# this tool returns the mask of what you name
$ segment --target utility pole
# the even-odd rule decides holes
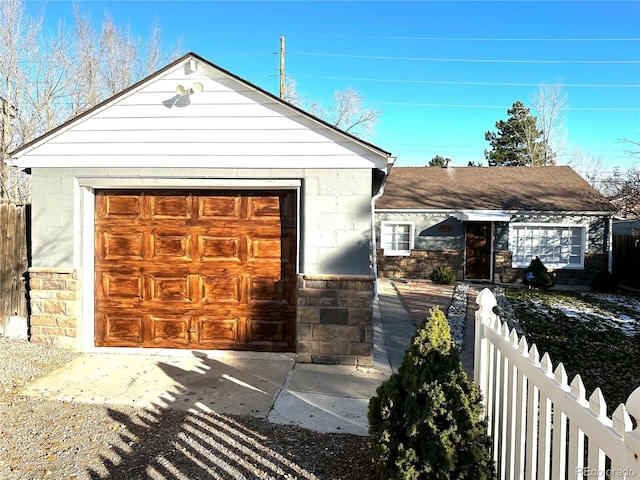
[[[279,68],[280,76],[280,98],[284,100],[285,90],[285,37],[281,35],[280,38],[280,70]]]

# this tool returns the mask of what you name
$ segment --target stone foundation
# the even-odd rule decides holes
[[[433,250],[412,250],[410,256],[384,256],[383,249],[377,249],[377,263],[378,273],[379,277],[392,278],[428,279],[432,271],[439,266],[448,266],[453,272],[457,280],[463,280],[464,272],[464,252],[455,250],[445,250],[441,251]]]
[[[50,345],[72,350],[77,350],[80,336],[80,329],[78,317],[79,301],[79,284],[78,275],[76,269],[51,268],[29,268],[29,292],[31,309],[30,322],[30,342]]]
[[[374,277],[364,276],[323,275],[316,276],[299,274],[297,284],[297,362],[306,363],[343,364],[365,366],[373,366],[373,317]]]
[[[556,283],[563,285],[589,285],[596,273],[600,270],[607,270],[608,266],[608,254],[587,254],[585,257],[585,264],[584,269],[558,269],[554,270],[556,277]],[[494,281],[500,283],[521,283],[525,268],[512,268],[512,253],[509,251],[500,251],[495,253],[495,262]]]

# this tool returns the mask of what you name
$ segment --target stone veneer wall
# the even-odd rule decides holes
[[[51,345],[74,350],[77,349],[80,335],[78,320],[79,283],[78,274],[75,269],[31,267],[29,271],[29,292],[31,309],[30,322],[30,338],[31,342]]]
[[[377,262],[378,274],[380,277],[393,278],[426,279],[437,266],[447,266],[454,272],[457,281],[464,279],[464,252],[456,250],[412,250],[410,256],[384,256],[383,249],[377,249]]]
[[[366,366],[373,366],[373,321],[374,277],[366,276],[322,275],[299,275],[297,283],[297,361],[304,363],[342,364]]]
[[[585,265],[584,269],[560,269],[554,270],[557,284],[574,285],[590,285],[592,279],[599,270],[608,270],[608,254],[585,254]],[[500,251],[495,253],[495,270],[494,274],[495,282],[504,283],[522,283],[522,278],[525,268],[512,268],[512,251]]]

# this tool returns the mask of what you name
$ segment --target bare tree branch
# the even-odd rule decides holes
[[[366,107],[364,98],[352,87],[334,92],[334,102],[329,108],[325,108],[320,102],[316,101],[307,102],[297,91],[297,86],[294,80],[286,80],[284,99],[290,103],[301,108],[306,108],[309,112],[342,130],[360,138],[365,138],[373,134],[374,129],[382,112],[371,107]]]
[[[640,140],[632,140],[625,137],[623,137],[619,140],[622,142],[630,145],[630,150],[626,150],[627,153],[632,156],[637,157],[635,156],[640,156]]]
[[[566,134],[564,115],[566,110],[567,94],[562,92],[562,86],[559,82],[555,84],[540,84],[533,101],[533,106],[536,111],[537,115],[538,128],[542,135],[541,147],[542,147],[541,157],[544,165],[552,165],[556,164],[559,158],[565,154]]]
[[[59,24],[55,33],[42,32],[44,12],[34,19],[25,14],[25,0],[1,0],[0,5],[0,195],[4,198],[17,195],[21,175],[11,171],[6,162],[9,152],[83,112],[156,70],[162,56],[158,25],[154,24],[149,42],[143,47],[140,40],[132,36],[129,27],[119,27],[107,13],[98,32],[94,27],[90,17],[81,15],[79,4],[74,5],[74,24],[71,29]],[[168,59],[178,58],[178,51],[174,50]]]

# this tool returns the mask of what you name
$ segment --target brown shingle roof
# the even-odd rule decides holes
[[[451,168],[429,167],[393,167],[388,178],[383,195],[376,203],[376,209],[426,209],[471,210],[579,211],[613,211],[612,205],[590,186],[584,179],[568,166],[547,167],[469,167]]]

